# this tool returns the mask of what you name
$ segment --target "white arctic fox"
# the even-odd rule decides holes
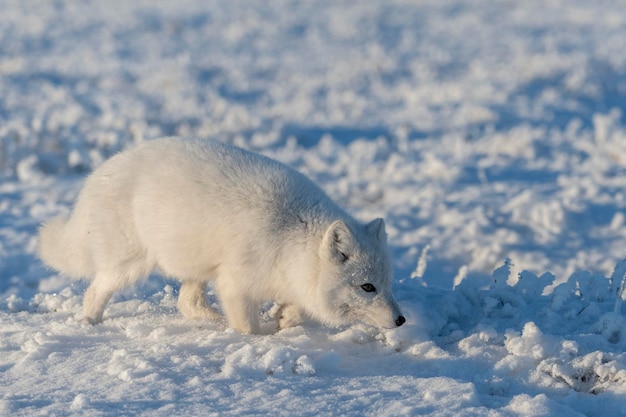
[[[211,279],[229,325],[240,332],[259,333],[259,303],[273,301],[279,304],[278,324],[280,328],[296,325],[306,316],[333,326],[359,321],[386,328],[401,326],[405,321],[391,293],[391,268],[383,219],[377,219],[365,225],[360,224],[333,203],[324,192],[303,175],[277,161],[224,144],[194,139],[166,138],[151,141],[112,157],[88,177],[69,218],[57,218],[40,227],[40,256],[49,265],[68,276],[93,280],[84,297],[84,322],[101,323],[106,304],[114,292],[146,276],[155,268],[182,281],[177,307],[188,318],[220,318],[219,314],[206,304],[206,285]]]

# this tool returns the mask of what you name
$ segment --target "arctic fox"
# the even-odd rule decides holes
[[[56,218],[40,227],[39,256],[53,268],[72,277],[92,280],[84,296],[84,322],[94,324],[102,321],[105,306],[115,292],[146,276],[155,269],[182,282],[177,305],[185,317],[219,319],[220,315],[206,303],[206,286],[211,280],[229,326],[243,333],[259,333],[259,305],[270,301],[279,304],[277,317],[279,328],[297,325],[307,316],[332,327],[358,321],[384,328],[400,327],[405,321],[391,292],[392,274],[383,219],[377,219],[367,224],[360,224],[336,205],[325,193],[302,174],[272,159],[231,146],[200,139],[165,138],[150,141],[110,158],[88,177],[69,218]]]

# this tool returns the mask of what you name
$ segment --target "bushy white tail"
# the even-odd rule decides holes
[[[86,242],[80,242],[80,235],[71,233],[68,219],[65,217],[58,217],[42,225],[39,230],[39,256],[45,263],[58,271],[75,278],[87,278],[93,274],[93,269],[91,260],[85,246]]]

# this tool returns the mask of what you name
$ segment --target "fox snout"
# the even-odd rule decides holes
[[[383,322],[379,320],[375,319],[365,320],[380,328],[391,329],[399,327],[406,323],[406,318],[402,315],[398,315],[394,320],[393,316]]]
[[[373,320],[378,322],[378,327],[390,329],[396,328],[401,326],[406,323],[406,319],[394,301],[392,304],[390,311],[385,314],[386,318],[381,321],[382,317],[378,316]]]
[[[399,327],[406,323],[406,319],[403,315],[396,301],[391,295],[387,301],[391,311],[390,310],[391,316],[391,320],[396,327]],[[393,328],[393,324],[391,327]]]

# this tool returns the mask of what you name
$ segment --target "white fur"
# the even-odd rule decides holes
[[[259,332],[259,304],[268,301],[280,303],[278,318],[281,327],[298,324],[307,315],[331,326],[360,321],[388,329],[405,321],[391,293],[391,270],[382,218],[363,226],[345,213],[306,177],[277,161],[230,146],[196,139],[166,138],[148,142],[112,157],[88,177],[70,217],[54,219],[40,228],[40,256],[49,265],[71,277],[92,279],[84,298],[84,321],[95,324],[101,321],[106,304],[114,292],[141,279],[157,268],[164,274],[182,281],[178,306],[185,317],[218,319],[219,314],[206,304],[206,284],[211,280],[229,325],[240,332]],[[360,287],[367,282],[373,284],[377,291],[367,292]]]

